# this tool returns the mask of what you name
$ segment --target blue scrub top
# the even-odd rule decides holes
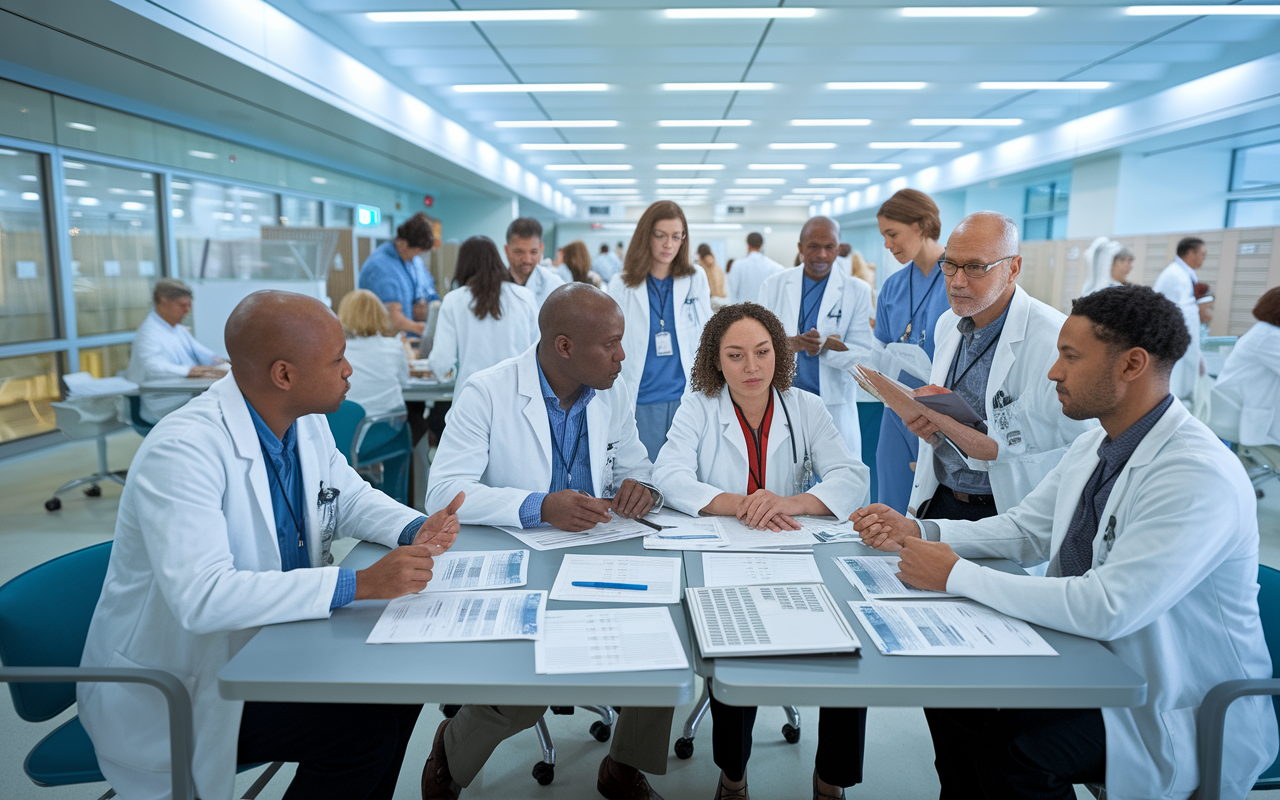
[[[670,276],[658,281],[651,276],[646,277],[650,313],[649,338],[646,358],[640,381],[637,405],[644,405],[671,402],[680,399],[684,391],[685,381],[675,323],[674,278]],[[671,338],[672,354],[667,356],[657,356],[656,337],[662,331],[670,332]]]
[[[801,335],[816,327],[819,310],[829,275],[817,282],[806,275],[802,277],[802,290],[797,325],[797,335]],[[819,356],[812,356],[803,350],[796,354],[796,372],[793,385],[820,396],[819,375]]]
[[[881,288],[877,303],[875,335],[879,341],[887,344],[901,341],[908,324],[911,323],[911,332],[905,341],[922,347],[931,360],[933,356],[935,326],[940,315],[950,308],[946,294],[945,279],[937,265],[926,278],[912,261],[905,267],[887,278]]]
[[[412,262],[405,263],[400,257],[392,240],[377,247],[362,266],[359,275],[358,287],[372,291],[383,303],[398,302],[404,315],[411,318],[415,302],[439,300],[434,280],[423,264],[421,257],[415,257]]]

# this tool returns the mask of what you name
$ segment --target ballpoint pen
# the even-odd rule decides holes
[[[584,581],[572,581],[571,585],[575,587],[610,589],[633,590],[646,591],[648,586],[644,584],[618,583],[606,582]]]

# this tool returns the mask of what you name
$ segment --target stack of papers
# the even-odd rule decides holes
[[[908,601],[869,603],[848,602],[881,652],[888,655],[945,656],[1057,656],[1057,652],[1028,624],[971,601],[941,603]]]
[[[439,555],[434,558],[433,578],[421,593],[430,593],[511,588],[523,586],[527,584],[527,571],[530,554],[528,550],[509,550],[505,551],[464,551]]]
[[[598,524],[589,530],[581,532],[567,532],[551,526],[542,526],[531,528],[522,528],[510,526],[496,526],[501,530],[510,534],[529,547],[539,551],[591,545],[617,541],[644,536],[655,532],[653,528],[638,521],[625,519],[614,514],[610,522]]]
[[[646,550],[706,550],[721,549],[729,545],[729,539],[713,517],[693,517],[665,509],[663,511],[649,515],[647,519],[662,527],[661,531],[646,535],[643,545]]]
[[[372,644],[422,642],[450,642],[540,638],[544,626],[546,591],[507,591],[497,592],[476,591],[450,593],[414,594],[391,600],[365,642]]]
[[[686,596],[699,645],[704,656],[754,656],[858,652],[861,643],[826,588],[820,584],[791,585],[686,588]]]
[[[94,378],[90,372],[78,372],[65,375],[63,380],[68,390],[68,400],[84,397],[125,394],[138,391],[139,385],[120,377]]]
[[[762,555],[746,553],[702,553],[704,586],[714,587],[800,583],[822,583],[823,579],[813,556],[806,554],[774,554]]]
[[[920,589],[903,582],[897,577],[900,559],[896,556],[839,556],[834,559],[846,578],[869,600],[943,598],[954,598],[959,596],[951,593]]]
[[[688,668],[688,661],[668,610],[662,607],[547,611],[544,636],[535,643],[535,669],[538,674],[556,674],[646,671]]]
[[[568,554],[564,556],[550,595],[552,600],[632,603],[678,603],[680,599],[682,558]]]

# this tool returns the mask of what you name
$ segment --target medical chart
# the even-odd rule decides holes
[[[681,557],[656,557],[568,554],[564,556],[550,595],[552,600],[628,603],[678,603],[680,599],[682,564]],[[618,588],[583,586],[573,586],[574,582],[583,583],[606,583],[645,588]]]
[[[856,653],[860,648],[859,640],[825,586],[821,584],[687,588],[688,607],[702,654],[707,657],[785,655],[827,653]]]
[[[529,550],[508,550],[504,551],[470,551],[450,552],[434,557],[433,578],[421,592],[428,593],[514,588],[526,585],[528,564],[530,555]]]
[[[583,532],[567,532],[548,525],[529,528],[523,528],[511,526],[494,526],[510,534],[529,547],[541,551],[591,545],[628,539],[655,533],[654,529],[637,521],[623,518],[612,513],[612,519]]]
[[[703,585],[713,587],[791,583],[822,583],[823,579],[813,556],[808,554],[792,554],[713,553],[703,552],[702,556],[703,574]]]
[[[951,593],[919,589],[903,582],[897,576],[899,569],[899,556],[839,556],[833,558],[846,577],[863,595],[866,600],[953,598],[959,596]]]
[[[972,601],[946,602],[880,602],[864,603],[848,602],[881,653],[888,655],[947,656],[1054,656],[1059,655],[1030,625]]]
[[[665,607],[643,607],[639,608],[603,608],[580,610],[558,610],[546,612],[544,636],[535,643],[535,669],[537,674],[554,674],[647,671],[689,668],[688,661],[669,612]]]
[[[537,639],[542,633],[546,602],[546,591],[483,591],[408,595],[390,601],[366,641],[370,644]]]

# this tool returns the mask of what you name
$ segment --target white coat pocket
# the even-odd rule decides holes
[[[1025,398],[1010,398],[1001,388],[992,400],[992,418],[989,422],[988,434],[997,442],[1002,456],[1017,456],[1026,452],[1027,444],[1025,431],[1027,406]]]
[[[116,763],[142,771],[165,772],[170,771],[170,746],[167,703],[159,690],[149,685],[134,683],[105,683],[97,683],[84,699],[80,712],[82,720],[116,720],[126,715],[130,722],[127,726],[112,722],[110,735],[94,735],[94,730],[88,730],[98,755]],[[112,653],[105,666],[111,668],[148,669],[117,652]]]
[[[1197,755],[1196,716],[1197,706],[1161,711],[1161,721],[1165,729],[1172,752],[1168,756],[1167,763],[1173,764],[1173,773],[1168,778],[1169,782],[1163,791],[1164,796],[1186,796],[1197,788],[1199,781]]]

